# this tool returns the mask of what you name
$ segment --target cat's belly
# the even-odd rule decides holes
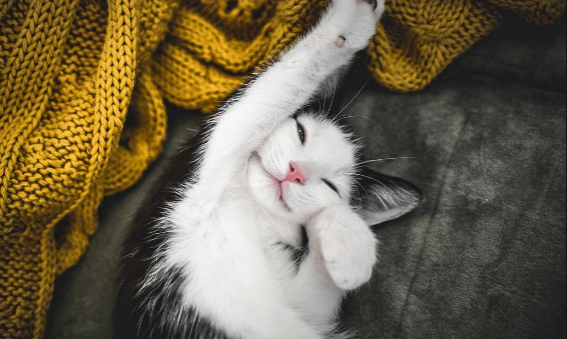
[[[284,330],[295,328],[299,331],[312,331],[301,322],[297,315],[288,305],[286,293],[282,287],[279,274],[275,274],[273,265],[267,257],[262,243],[261,228],[257,225],[258,220],[250,207],[246,208],[243,199],[229,199],[219,204],[214,213],[202,217],[197,199],[187,199],[174,209],[176,223],[167,256],[167,262],[176,267],[183,267],[183,273],[186,277],[186,283],[181,288],[184,305],[198,310],[229,333],[249,333],[251,338],[276,338],[273,333],[288,333]],[[303,332],[297,337],[306,337]]]

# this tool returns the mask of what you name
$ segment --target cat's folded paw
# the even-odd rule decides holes
[[[365,48],[371,38],[375,33],[377,23],[384,10],[384,0],[334,0],[330,5],[325,21],[336,30],[335,47],[357,50]]]
[[[371,230],[361,218],[349,208],[345,206],[339,206],[322,212],[314,220],[320,241],[321,251],[325,266],[334,282],[340,288],[346,290],[352,290],[367,282],[371,277],[376,258],[376,240]]]

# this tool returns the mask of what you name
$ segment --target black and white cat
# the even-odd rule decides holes
[[[216,116],[199,149],[193,170],[183,176],[173,172],[187,171],[188,160],[175,160],[173,167],[165,176],[165,184],[140,213],[125,249],[122,270],[123,279],[118,289],[114,323],[116,338],[172,338],[297,339],[338,338],[335,323],[341,301],[347,291],[357,288],[369,280],[376,260],[376,239],[368,226],[395,218],[411,210],[419,203],[420,193],[414,186],[401,180],[363,170],[358,165],[358,147],[351,135],[324,114],[303,109],[336,73],[348,65],[355,53],[366,46],[384,9],[384,1],[333,0],[315,28],[226,102]],[[181,177],[181,184],[176,183],[175,177]]]

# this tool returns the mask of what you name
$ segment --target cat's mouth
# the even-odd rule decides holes
[[[283,206],[285,210],[290,211],[291,211],[284,198],[283,195],[282,181],[281,181],[277,178],[271,173],[267,170],[265,168],[262,163],[260,155],[256,152],[252,152],[252,157],[256,158],[258,161],[262,169],[268,178],[271,179],[272,183],[275,188],[276,192],[276,196]]]

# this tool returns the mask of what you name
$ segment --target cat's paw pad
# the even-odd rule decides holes
[[[367,225],[353,212],[349,210],[335,210],[323,212],[319,217],[317,221],[321,248],[321,252],[324,262],[326,268],[334,282],[340,288],[346,290],[352,290],[367,282],[371,277],[374,265],[376,262],[376,240],[373,234]]]

